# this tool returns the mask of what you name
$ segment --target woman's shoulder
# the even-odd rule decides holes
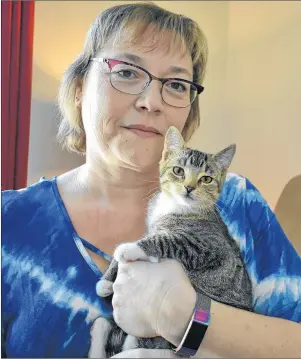
[[[245,196],[245,194],[258,196],[259,192],[254,184],[246,177],[240,174],[234,173],[228,173],[226,177],[221,195],[223,197],[229,196],[231,194],[238,198],[244,196]]]
[[[266,212],[269,207],[269,205],[255,185],[247,178],[239,174],[233,173],[228,173],[225,180],[222,191],[219,198],[218,204],[221,209],[233,214],[238,211],[240,214],[242,209],[252,208],[252,215],[254,216],[253,220],[260,220],[262,211]]]
[[[278,238],[282,238],[282,242],[286,245],[287,239],[282,229],[274,212],[270,207],[268,203],[254,184],[246,177],[233,173],[229,173],[226,178],[223,189],[218,202],[218,206],[220,210],[220,214],[232,233],[237,237],[241,238],[251,234],[255,241],[262,244],[261,238],[274,235]]]
[[[231,203],[233,203],[237,201],[242,199],[246,190],[246,185],[247,179],[244,177],[238,174],[234,173],[228,173],[225,179],[221,193],[220,192],[219,202],[226,205],[230,198],[232,198]]]
[[[257,250],[257,255],[261,251],[269,251],[271,246],[277,242],[277,252],[281,255],[283,248],[288,253],[294,252],[292,247],[281,227],[275,214],[257,188],[247,178],[237,174],[228,174],[221,194],[218,203],[220,214],[228,228],[230,233],[238,242],[245,257],[251,251],[253,252]]]
[[[267,206],[267,203],[253,183],[247,178],[239,174],[233,173],[228,173],[224,182],[222,190],[219,197],[218,203],[220,208],[229,210],[230,207],[232,212],[236,207],[240,209],[246,206],[251,203],[256,204],[258,208]]]
[[[250,214],[253,213],[253,209],[251,210],[250,203],[257,203],[255,212],[260,212],[266,203],[259,193],[247,178],[241,175],[233,173],[228,173],[224,183],[223,188],[218,200],[217,205],[221,216],[228,229],[231,236],[235,239],[241,250],[244,257],[246,256],[246,252],[247,242],[254,238],[253,231],[253,224],[250,220]],[[260,219],[266,222],[266,216]]]
[[[25,188],[17,190],[6,190],[1,192],[1,198],[2,214],[13,213],[16,211],[26,208],[27,210],[38,202],[44,201],[53,197],[53,183],[55,180],[55,178],[48,180],[42,177],[39,182],[33,184]]]
[[[38,182],[33,184],[26,188],[17,190],[9,190],[1,192],[2,198],[2,237],[5,243],[5,237],[10,243],[13,238],[23,238],[30,234],[34,234],[38,232],[47,231],[49,227],[55,225],[55,222],[60,222],[59,218],[63,217],[62,211],[55,191],[55,178],[48,180],[43,178]]]
[[[7,220],[12,217],[16,222],[19,218],[18,216],[26,213],[28,214],[34,212],[39,208],[43,208],[46,210],[51,207],[51,205],[56,199],[55,192],[54,188],[56,179],[54,178],[50,179],[46,179],[42,177],[39,182],[34,183],[28,187],[16,190],[7,190],[1,192],[1,205],[2,219]]]

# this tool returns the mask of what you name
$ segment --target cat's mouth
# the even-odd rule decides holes
[[[182,198],[183,204],[190,206],[194,206],[197,202],[197,201],[196,197],[192,194],[183,193],[181,196]]]
[[[194,198],[189,194],[186,193],[183,195],[185,199],[192,200],[194,200]]]

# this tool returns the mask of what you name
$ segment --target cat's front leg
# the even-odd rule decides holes
[[[139,244],[140,241],[136,242],[131,242],[120,244],[116,249],[114,253],[114,257],[117,262],[125,263],[139,260],[152,262],[154,263],[158,262],[159,258],[154,256],[149,255],[143,250]]]
[[[113,259],[109,267],[104,274],[101,279],[97,282],[96,286],[96,290],[97,294],[101,297],[106,297],[112,294],[113,294],[113,283],[115,280],[117,276],[118,268],[118,263],[117,261]]]
[[[98,317],[94,322],[90,331],[91,339],[90,349],[88,355],[89,358],[107,358],[106,350],[105,350],[109,334],[112,328],[112,324],[106,319],[102,317]]]

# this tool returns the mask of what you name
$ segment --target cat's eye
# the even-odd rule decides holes
[[[173,173],[177,176],[184,176],[184,172],[183,168],[176,166],[174,167],[173,168]]]
[[[203,183],[208,184],[212,182],[213,178],[209,176],[202,176],[199,181]]]

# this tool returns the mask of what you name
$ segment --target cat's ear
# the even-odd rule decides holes
[[[164,145],[163,156],[161,157],[166,158],[168,153],[168,152],[181,150],[184,147],[185,143],[183,138],[181,134],[177,128],[173,126],[170,126],[168,130],[165,137],[165,141]]]
[[[162,157],[161,161],[165,161],[169,155],[170,154],[183,148],[185,144],[184,140],[181,134],[177,128],[173,126],[170,126],[165,136],[164,148],[163,150]]]
[[[231,144],[231,145],[214,155],[213,158],[216,162],[218,166],[222,172],[227,171],[230,166],[236,151],[236,146],[235,144]]]

